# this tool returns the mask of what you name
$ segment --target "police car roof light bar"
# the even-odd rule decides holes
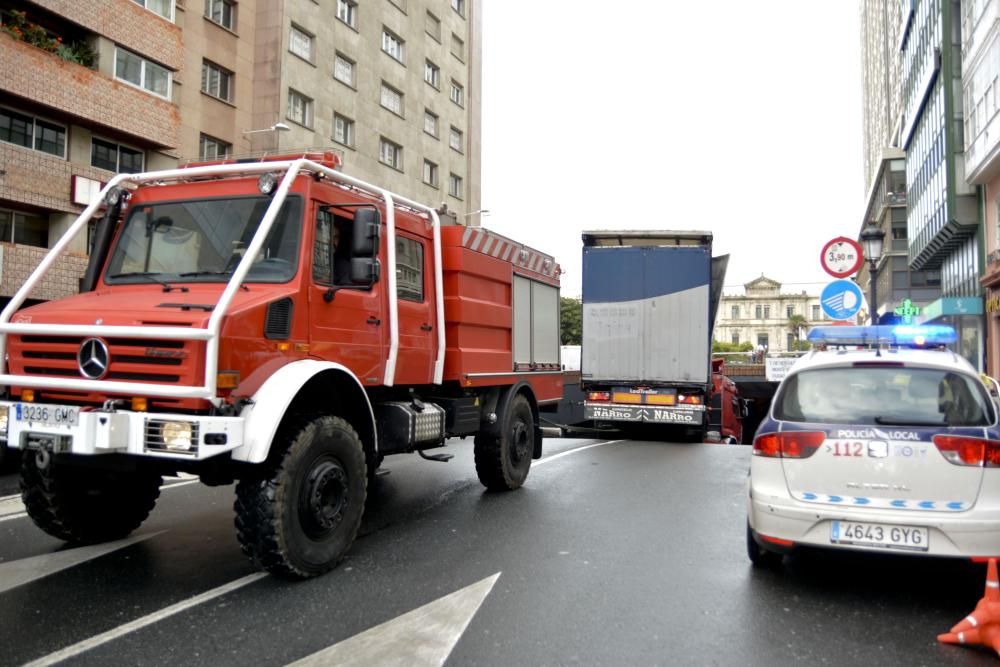
[[[807,336],[807,340],[814,345],[838,346],[843,345],[875,345],[886,344],[891,346],[921,348],[938,347],[955,343],[958,336],[952,327],[943,325],[907,325],[883,326],[822,326],[811,329]]]

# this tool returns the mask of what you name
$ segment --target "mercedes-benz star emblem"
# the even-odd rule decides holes
[[[78,366],[82,375],[93,380],[101,379],[108,371],[110,356],[108,348],[105,342],[97,338],[90,338],[83,341],[78,354]]]

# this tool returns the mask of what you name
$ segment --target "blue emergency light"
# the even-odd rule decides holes
[[[812,328],[806,338],[811,344],[832,346],[845,345],[868,345],[885,344],[893,346],[922,348],[942,346],[956,342],[957,335],[953,327],[942,325],[887,325],[883,326],[822,326]]]

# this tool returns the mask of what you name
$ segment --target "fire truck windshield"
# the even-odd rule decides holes
[[[240,197],[147,203],[138,203],[132,207],[112,252],[105,276],[107,284],[124,284],[154,282],[213,282],[227,281],[249,246],[271,201],[269,196]],[[290,281],[296,272],[301,225],[302,198],[289,196],[278,215],[261,251],[255,259],[245,281],[278,283]]]

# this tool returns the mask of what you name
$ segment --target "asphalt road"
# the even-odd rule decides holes
[[[399,664],[495,665],[854,664],[994,664],[991,653],[936,644],[935,638],[969,613],[982,594],[985,568],[962,561],[808,553],[795,555],[779,570],[752,570],[744,551],[745,497],[749,447],[646,442],[547,439],[543,461],[536,461],[525,487],[514,493],[486,494],[476,479],[469,442],[452,444],[455,459],[444,465],[409,456],[387,458],[390,474],[376,481],[360,537],[342,566],[321,578],[297,583],[256,576],[237,546],[232,525],[232,487],[208,488],[186,479],[163,491],[157,510],[136,534],[141,540],[100,555],[64,547],[0,503],[0,665],[24,664],[72,646],[66,665],[284,665],[322,652],[312,664],[380,664],[395,656]],[[65,569],[37,578],[60,563]]]

